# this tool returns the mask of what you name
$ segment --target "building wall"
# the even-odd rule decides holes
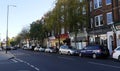
[[[110,52],[111,55],[114,48],[116,48],[116,44],[117,46],[120,45],[119,41],[120,41],[120,40],[119,40],[118,40],[120,33],[119,31],[115,32],[114,33],[112,29],[111,29],[112,25],[116,24],[116,23],[120,22],[120,0],[110,0],[113,2],[111,4],[107,5],[106,4],[106,0],[102,0],[102,7],[95,9],[94,8],[94,0],[90,0],[88,1],[92,1],[92,10],[89,14],[92,19],[93,17],[93,23],[94,27],[93,25],[94,29],[96,28],[95,26],[95,18],[94,20],[95,16],[102,14],[103,16],[103,26],[98,26],[97,28],[102,27],[109,26],[110,28],[109,27],[110,30],[107,30],[107,32],[104,27],[104,31],[106,31],[108,48]],[[108,12],[112,12],[112,15],[113,23],[110,25],[107,24],[107,13],[110,13]],[[89,27],[91,25],[91,21],[90,20]],[[93,34],[94,36],[97,34]],[[97,29],[100,30],[102,29]],[[98,32],[97,35],[98,37]],[[93,29],[92,27],[91,29]],[[100,34],[102,34],[101,32]]]

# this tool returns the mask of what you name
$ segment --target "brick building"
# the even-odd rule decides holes
[[[120,0],[88,0],[88,3],[89,7],[88,5],[89,9],[88,7],[89,11],[88,14],[90,18],[89,19],[89,27],[88,32],[89,36],[88,34],[89,43],[94,43],[103,45],[107,46],[110,51],[111,54],[112,52],[112,51],[115,47],[116,49],[116,46],[120,45],[119,41],[120,37],[119,35],[120,35],[119,29],[120,15]]]

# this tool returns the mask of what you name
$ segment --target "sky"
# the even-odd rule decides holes
[[[55,4],[55,0],[0,0],[0,35],[1,41],[4,39],[6,39],[6,35],[7,23],[7,5],[16,5],[16,7],[10,6],[9,7],[9,11],[8,26],[8,36],[11,38],[17,36],[17,34],[19,34],[24,27],[26,27],[30,26],[30,25],[33,21],[40,20],[43,15],[49,11],[53,9],[52,8],[56,5],[53,4]]]

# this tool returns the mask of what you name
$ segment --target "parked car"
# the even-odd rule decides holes
[[[39,50],[40,52],[44,52],[45,50],[45,48],[40,47]]]
[[[10,50],[16,50],[18,48],[14,46],[9,47],[12,49]]]
[[[52,52],[50,53],[56,52],[56,49],[53,47],[49,47],[45,49],[45,52]]]
[[[28,49],[26,45],[24,45],[23,44],[22,49],[26,49],[24,50]]]
[[[1,52],[3,50],[1,46],[0,49]]]
[[[112,56],[113,59],[116,59],[120,61],[120,46],[119,46],[115,49],[114,50]]]
[[[84,48],[80,50],[79,56],[82,56],[80,57],[85,56],[89,56],[93,58],[102,57],[108,57],[109,55],[109,53],[108,48],[100,45],[89,45]]]
[[[79,49],[78,51],[75,47],[74,49],[71,45],[70,47],[66,45],[61,45],[63,46],[60,46],[59,50],[59,54],[65,54],[72,55],[80,53],[79,52]]]
[[[11,50],[11,47],[9,46],[4,48],[6,50]]]
[[[35,46],[34,51],[39,51],[40,47],[36,47]]]

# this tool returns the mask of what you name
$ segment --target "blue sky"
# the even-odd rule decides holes
[[[23,27],[26,27],[34,21],[38,20],[39,19],[46,13],[54,7],[55,0],[0,0],[0,37],[1,39],[5,39],[6,37],[6,32],[7,16],[7,5],[16,5],[16,7],[14,7],[10,6],[9,9],[9,28],[7,29],[9,29],[8,33],[9,31],[8,35],[10,38],[15,36],[21,31]]]

